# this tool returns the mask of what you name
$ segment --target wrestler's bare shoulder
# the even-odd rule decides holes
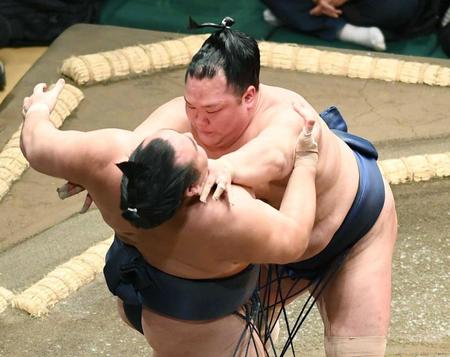
[[[178,96],[180,97],[176,97],[169,101],[165,104],[160,107],[161,108],[169,109],[172,113],[172,114],[177,116],[183,119],[188,120],[185,109],[186,104],[185,100],[183,96]]]
[[[261,84],[260,90],[262,95],[262,97],[266,107],[270,107],[274,105],[287,105],[291,106],[292,102],[297,103],[306,103],[306,100],[299,94],[295,92],[288,89],[274,86],[265,85]]]
[[[212,193],[208,198],[206,204],[199,201],[190,206],[187,217],[187,224],[192,224],[192,228],[196,227],[200,229],[210,229],[213,223],[223,225],[223,224],[227,225],[233,211],[233,207],[243,202],[254,198],[254,195],[251,190],[238,185],[232,185],[227,197],[222,197],[221,199],[217,200],[212,199]]]
[[[184,111],[185,103],[186,105],[185,100],[183,96],[178,96],[180,97],[176,97],[169,101],[167,104],[173,106],[173,107],[178,109],[183,108]]]
[[[309,105],[303,97],[292,91],[283,88],[265,85],[261,85],[260,90],[260,97],[257,110],[257,119],[258,125],[266,126],[280,121],[284,122],[286,120],[293,120],[296,124],[298,121],[298,115],[294,110],[292,104],[301,105]]]

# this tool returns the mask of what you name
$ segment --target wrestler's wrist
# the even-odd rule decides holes
[[[309,162],[305,160],[298,164],[299,165],[294,166],[292,173],[297,173],[302,175],[303,176],[307,175],[313,177],[314,179],[317,173],[317,168],[314,162]]]
[[[301,167],[307,167],[314,168],[314,170],[316,170],[318,162],[318,153],[314,151],[309,152],[309,151],[306,152],[304,151],[300,153],[296,153],[294,159],[294,168]]]

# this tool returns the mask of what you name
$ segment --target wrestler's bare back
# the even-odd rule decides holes
[[[138,229],[133,226],[121,216],[120,203],[120,186],[122,178],[122,174],[115,164],[129,159],[132,152],[141,142],[139,137],[130,132],[122,131],[117,131],[115,136],[112,131],[107,133],[107,140],[111,144],[106,163],[99,168],[94,170],[86,186],[104,220],[125,243],[135,246],[141,252],[148,262],[164,272],[178,276],[194,279],[219,278],[232,275],[244,269],[249,264],[232,258],[232,253],[227,256],[221,246],[230,242],[224,242],[223,237],[229,236],[228,229],[233,229],[232,225],[221,227],[220,231],[211,226],[211,222],[218,221],[229,214],[227,202],[223,201],[217,201],[211,200],[206,204],[196,200],[186,208],[181,208],[179,213],[169,221],[153,229]],[[238,200],[250,197],[249,192],[241,187],[233,185],[233,192]],[[87,167],[97,167],[94,162],[86,162]],[[92,142],[93,147],[99,142]]]
[[[211,225],[211,221],[220,219],[220,215],[226,214],[228,204],[224,201],[211,201],[206,204],[199,201],[190,205],[186,212],[157,228],[145,230],[135,228],[121,217],[120,204],[120,185],[123,174],[115,167],[115,163],[127,160],[134,149],[141,141],[134,135],[120,132],[115,141],[108,132],[108,138],[114,151],[109,151],[109,163],[96,171],[96,177],[88,182],[87,188],[105,221],[125,243],[135,246],[143,255],[148,263],[165,272],[176,276],[194,279],[217,278],[231,276],[243,270],[249,264],[231,260],[232,253],[224,254],[226,246],[230,246],[232,235],[227,231],[234,229],[232,224]],[[214,355],[219,357],[231,356],[245,327],[244,320],[233,314],[222,318],[209,321],[184,321],[164,316],[145,308],[142,312],[142,321],[145,337],[153,349],[153,355],[165,357],[183,355],[188,357]],[[233,186],[233,192],[238,201],[244,196],[251,195],[241,187]],[[245,354],[245,343],[239,348],[243,348],[242,356],[256,356],[252,343],[249,354]],[[119,300],[119,311],[122,318],[126,319]],[[258,341],[259,355],[263,355],[261,347]],[[96,166],[91,161],[85,165]]]

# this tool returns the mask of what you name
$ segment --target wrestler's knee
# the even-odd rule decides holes
[[[385,355],[387,339],[385,336],[364,336],[352,337],[330,336],[326,336],[324,344],[326,355],[328,357],[358,357],[362,356],[367,357],[381,357]]]

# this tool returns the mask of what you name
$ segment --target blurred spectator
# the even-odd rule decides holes
[[[98,21],[102,0],[0,0],[0,47],[11,46],[46,45],[50,44],[56,37],[68,27],[76,23],[94,23]]]
[[[2,91],[4,89],[6,82],[5,68],[3,63],[0,59],[0,91]]]
[[[442,11],[442,14],[440,23],[439,36],[439,41],[441,45],[443,50],[446,54],[446,55],[450,57],[450,4],[447,4],[446,8],[443,9],[446,11]]]
[[[440,30],[440,20],[449,6],[450,0],[310,0],[261,0],[268,8],[264,13],[265,20],[276,26],[283,24],[293,29],[313,35],[326,40],[339,40],[365,46],[377,50],[386,50],[386,40],[406,39],[415,36],[428,34]],[[441,41],[448,36],[442,31]]]

